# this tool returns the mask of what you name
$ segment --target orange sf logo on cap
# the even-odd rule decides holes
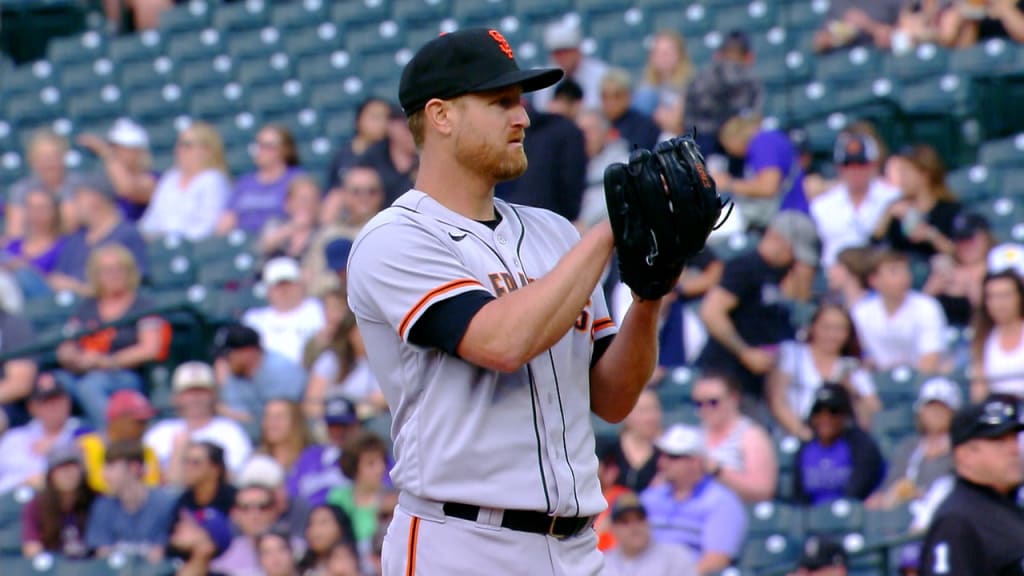
[[[501,51],[510,59],[514,59],[513,53],[511,48],[507,41],[500,32],[490,29],[488,32],[489,36],[497,43]]]
[[[846,149],[847,153],[851,155],[856,155],[861,153],[861,145],[860,141],[855,139],[851,139],[847,144]]]

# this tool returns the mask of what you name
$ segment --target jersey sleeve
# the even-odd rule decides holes
[[[919,576],[988,576],[986,568],[980,560],[985,558],[985,552],[976,532],[969,526],[966,519],[953,516],[947,516],[936,519],[922,545],[919,568]]]
[[[411,329],[433,305],[456,296],[476,291],[491,295],[457,254],[428,232],[412,224],[393,221],[368,231],[358,239],[350,255],[348,279],[349,289],[349,304],[357,318],[366,321],[385,323],[395,330],[403,341],[408,342]]]
[[[599,282],[592,293],[591,299],[593,316],[594,316],[591,328],[592,336],[595,341],[601,340],[617,333],[617,326],[612,318],[606,302],[601,283]]]

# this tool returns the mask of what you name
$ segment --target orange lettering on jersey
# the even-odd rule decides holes
[[[518,273],[520,286],[526,286],[529,282],[528,278],[526,277],[524,273],[520,272]]]
[[[507,273],[501,273],[502,280],[503,280],[507,288],[508,292],[515,291],[518,287],[514,279],[511,274]]]
[[[577,319],[574,325],[575,330],[579,332],[585,332],[588,330],[588,326],[590,317],[588,310],[584,309],[580,314]]]
[[[501,273],[491,273],[487,275],[491,282],[494,292],[497,297],[500,297],[508,293],[508,291],[503,285],[503,281]]]
[[[510,59],[514,59],[512,49],[507,41],[499,31],[491,29],[487,32],[493,40],[497,43],[501,51]]]
[[[83,336],[79,338],[79,347],[84,351],[89,351],[102,354],[106,354],[110,352],[111,345],[116,334],[116,329],[109,327],[103,330]]]

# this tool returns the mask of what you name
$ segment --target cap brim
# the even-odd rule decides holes
[[[985,427],[971,435],[969,439],[975,439],[979,438],[984,439],[998,438],[1011,433],[1018,433],[1024,430],[1024,423],[1015,421],[1007,421],[1006,423],[997,426]]]
[[[499,89],[519,85],[524,93],[534,92],[554,85],[563,78],[564,73],[561,69],[553,68],[545,68],[542,69],[515,70],[474,88],[474,92],[480,92]]]

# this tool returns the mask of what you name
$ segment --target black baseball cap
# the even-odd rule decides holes
[[[254,347],[260,347],[260,336],[255,330],[242,324],[232,324],[221,328],[216,334],[214,340],[214,356],[221,356],[231,351],[236,350]]]
[[[811,410],[811,415],[822,409],[827,409],[837,414],[853,415],[852,401],[849,393],[845,387],[839,384],[833,383],[825,383],[816,391]]]
[[[834,149],[834,164],[841,166],[870,164],[879,160],[880,156],[877,144],[873,139],[859,134],[843,133],[837,138]]]
[[[842,545],[828,538],[812,535],[806,539],[798,567],[810,570],[817,570],[828,567],[847,566],[847,554]]]
[[[403,69],[399,89],[399,102],[407,115],[422,109],[432,98],[449,99],[475,92],[481,92],[519,85],[525,93],[552,86],[565,75],[560,69],[552,68],[523,70],[518,67],[510,45],[496,29],[472,28],[444,34],[423,45]]]
[[[29,400],[36,401],[43,401],[60,396],[66,395],[66,392],[60,382],[49,372],[40,372],[34,380],[32,389],[29,396]]]
[[[972,238],[978,231],[990,231],[991,227],[987,219],[983,216],[979,214],[971,212],[972,213],[960,213],[954,218],[951,236],[952,240],[964,240]]]
[[[1008,434],[1024,430],[1024,416],[1016,400],[994,396],[983,402],[971,404],[958,411],[954,416],[950,430],[951,441],[954,447],[974,439],[998,438]]]
[[[610,516],[613,522],[618,522],[625,514],[633,512],[637,513],[644,519],[648,518],[646,510],[635,493],[631,492],[625,492],[616,498],[612,503],[610,512]]]
[[[354,403],[338,391],[331,391],[325,396],[323,408],[325,424],[330,425],[347,425],[357,423],[358,419]]]

